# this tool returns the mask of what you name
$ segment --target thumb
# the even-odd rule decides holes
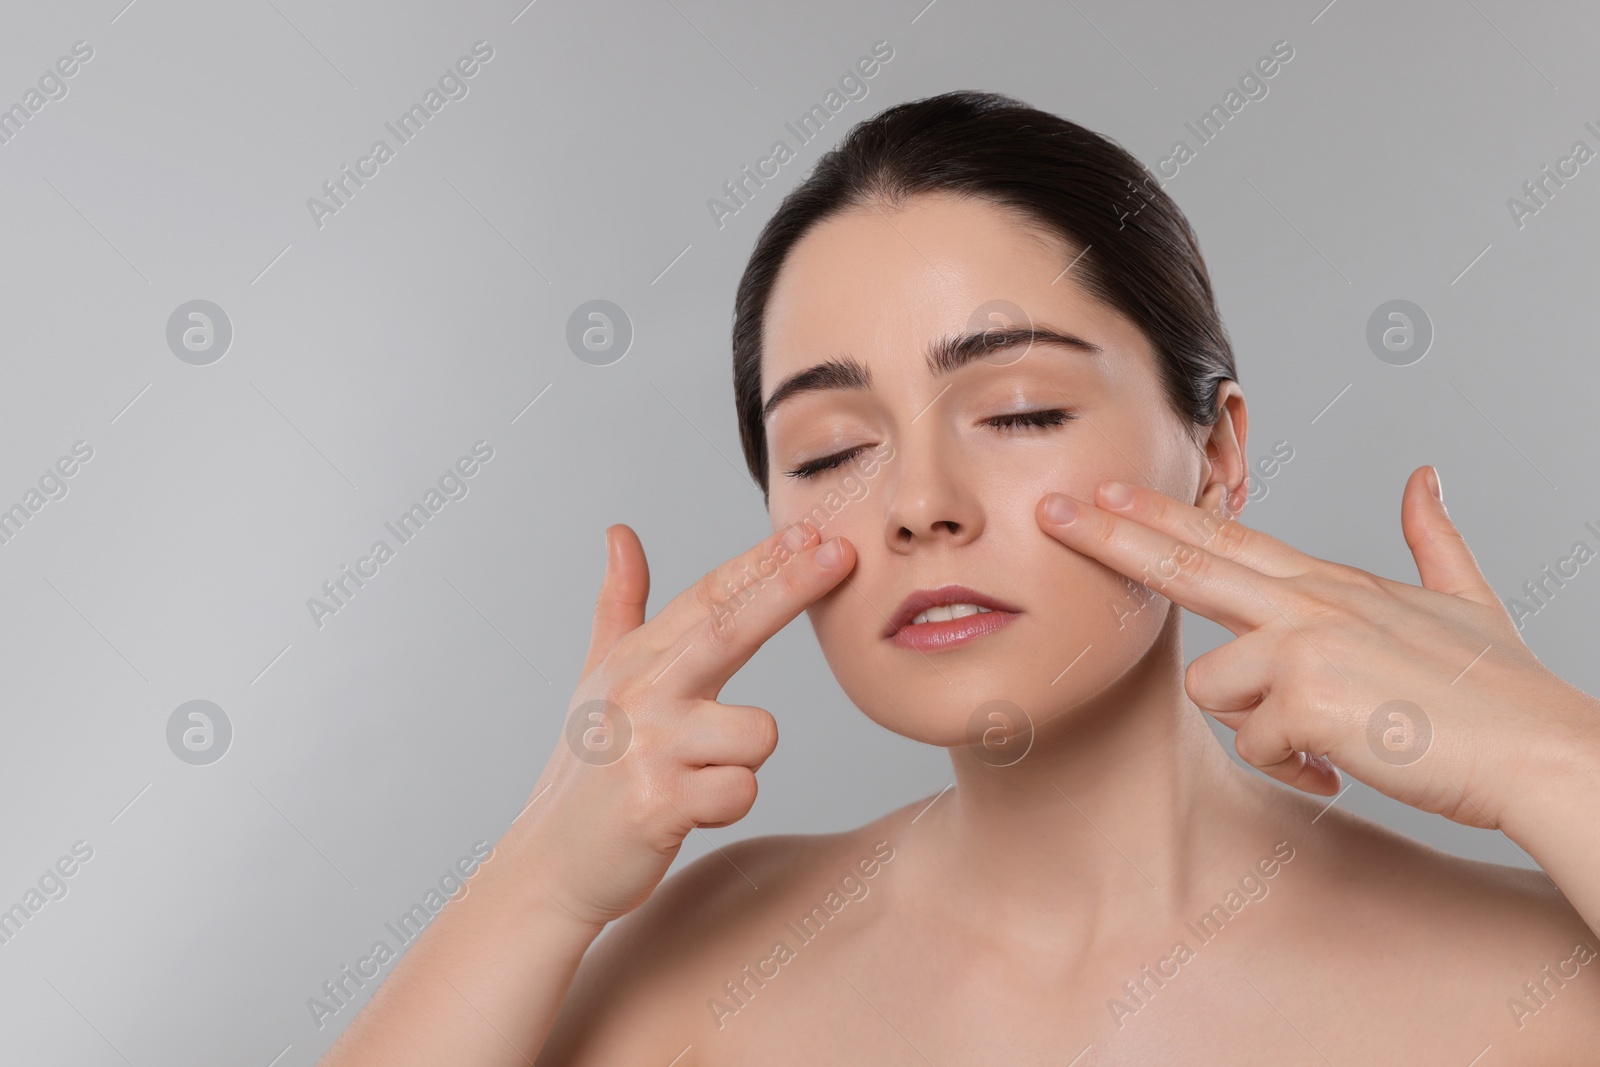
[[[602,586],[597,599],[588,654],[580,675],[585,678],[597,664],[602,661],[621,637],[643,624],[649,589],[649,571],[643,548],[635,532],[625,524],[614,524],[606,529],[607,559]]]
[[[1503,607],[1482,573],[1470,548],[1450,517],[1441,499],[1429,485],[1439,485],[1436,468],[1424,465],[1412,472],[1403,493],[1401,515],[1404,537],[1414,557],[1423,588],[1464,598],[1486,606]]]

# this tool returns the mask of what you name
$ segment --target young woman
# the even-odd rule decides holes
[[[642,546],[627,525],[607,529],[609,559],[570,727],[492,858],[416,943],[324,1062],[331,1065],[1079,1064],[1572,1064],[1600,1057],[1600,870],[1594,857],[1600,703],[1549,674],[1529,652],[1442,506],[1432,467],[1412,472],[1400,516],[1423,583],[1416,587],[1308,556],[1234,520],[1249,495],[1245,402],[1197,243],[1180,211],[1127,152],[1081,127],[993,93],[958,92],[896,106],[854,129],[783,202],[760,236],[736,297],[734,387],[746,458],[765,495],[775,534],[644,619],[649,580]],[[767,710],[716,702],[730,675],[803,609],[844,692],[880,726],[950,751],[955,784],[846,833],[751,838],[710,853],[657,886],[691,828],[728,826],[748,812],[778,729]],[[1405,802],[1472,826],[1500,827],[1550,873],[1455,858],[1340,809],[1340,769]],[[1184,668],[1179,606],[1216,618],[1236,638]],[[1218,745],[1201,712],[1234,728],[1244,770]]]

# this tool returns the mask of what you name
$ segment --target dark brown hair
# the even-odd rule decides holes
[[[1196,238],[1179,208],[1135,157],[1112,141],[1067,120],[995,92],[955,91],[893,106],[852,128],[839,145],[822,155],[811,174],[785,197],[760,233],[736,292],[732,337],[734,392],[743,451],[750,471],[768,499],[767,446],[761,399],[762,330],[767,299],[789,252],[810,229],[827,218],[872,203],[897,208],[917,194],[940,192],[977,197],[1016,211],[1063,238],[1079,257],[1072,269],[1079,286],[1138,325],[1154,349],[1168,403],[1197,427],[1214,426],[1219,383],[1237,378],[1231,346],[1222,323]]]

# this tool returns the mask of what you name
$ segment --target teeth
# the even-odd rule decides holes
[[[911,621],[911,625],[934,621],[946,621],[992,610],[981,606],[963,603],[939,606],[926,609],[914,617]]]

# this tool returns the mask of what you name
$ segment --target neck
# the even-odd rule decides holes
[[[992,930],[1008,931],[1021,944],[1057,937],[1083,947],[1148,922],[1178,916],[1257,852],[1271,848],[1247,832],[1252,792],[1248,773],[1232,761],[1184,690],[1179,610],[1173,608],[1149,653],[1114,685],[1053,721],[1038,723],[1026,755],[1008,767],[995,767],[971,746],[951,750],[956,785],[920,814],[909,837],[927,835],[925,857],[943,905]]]

